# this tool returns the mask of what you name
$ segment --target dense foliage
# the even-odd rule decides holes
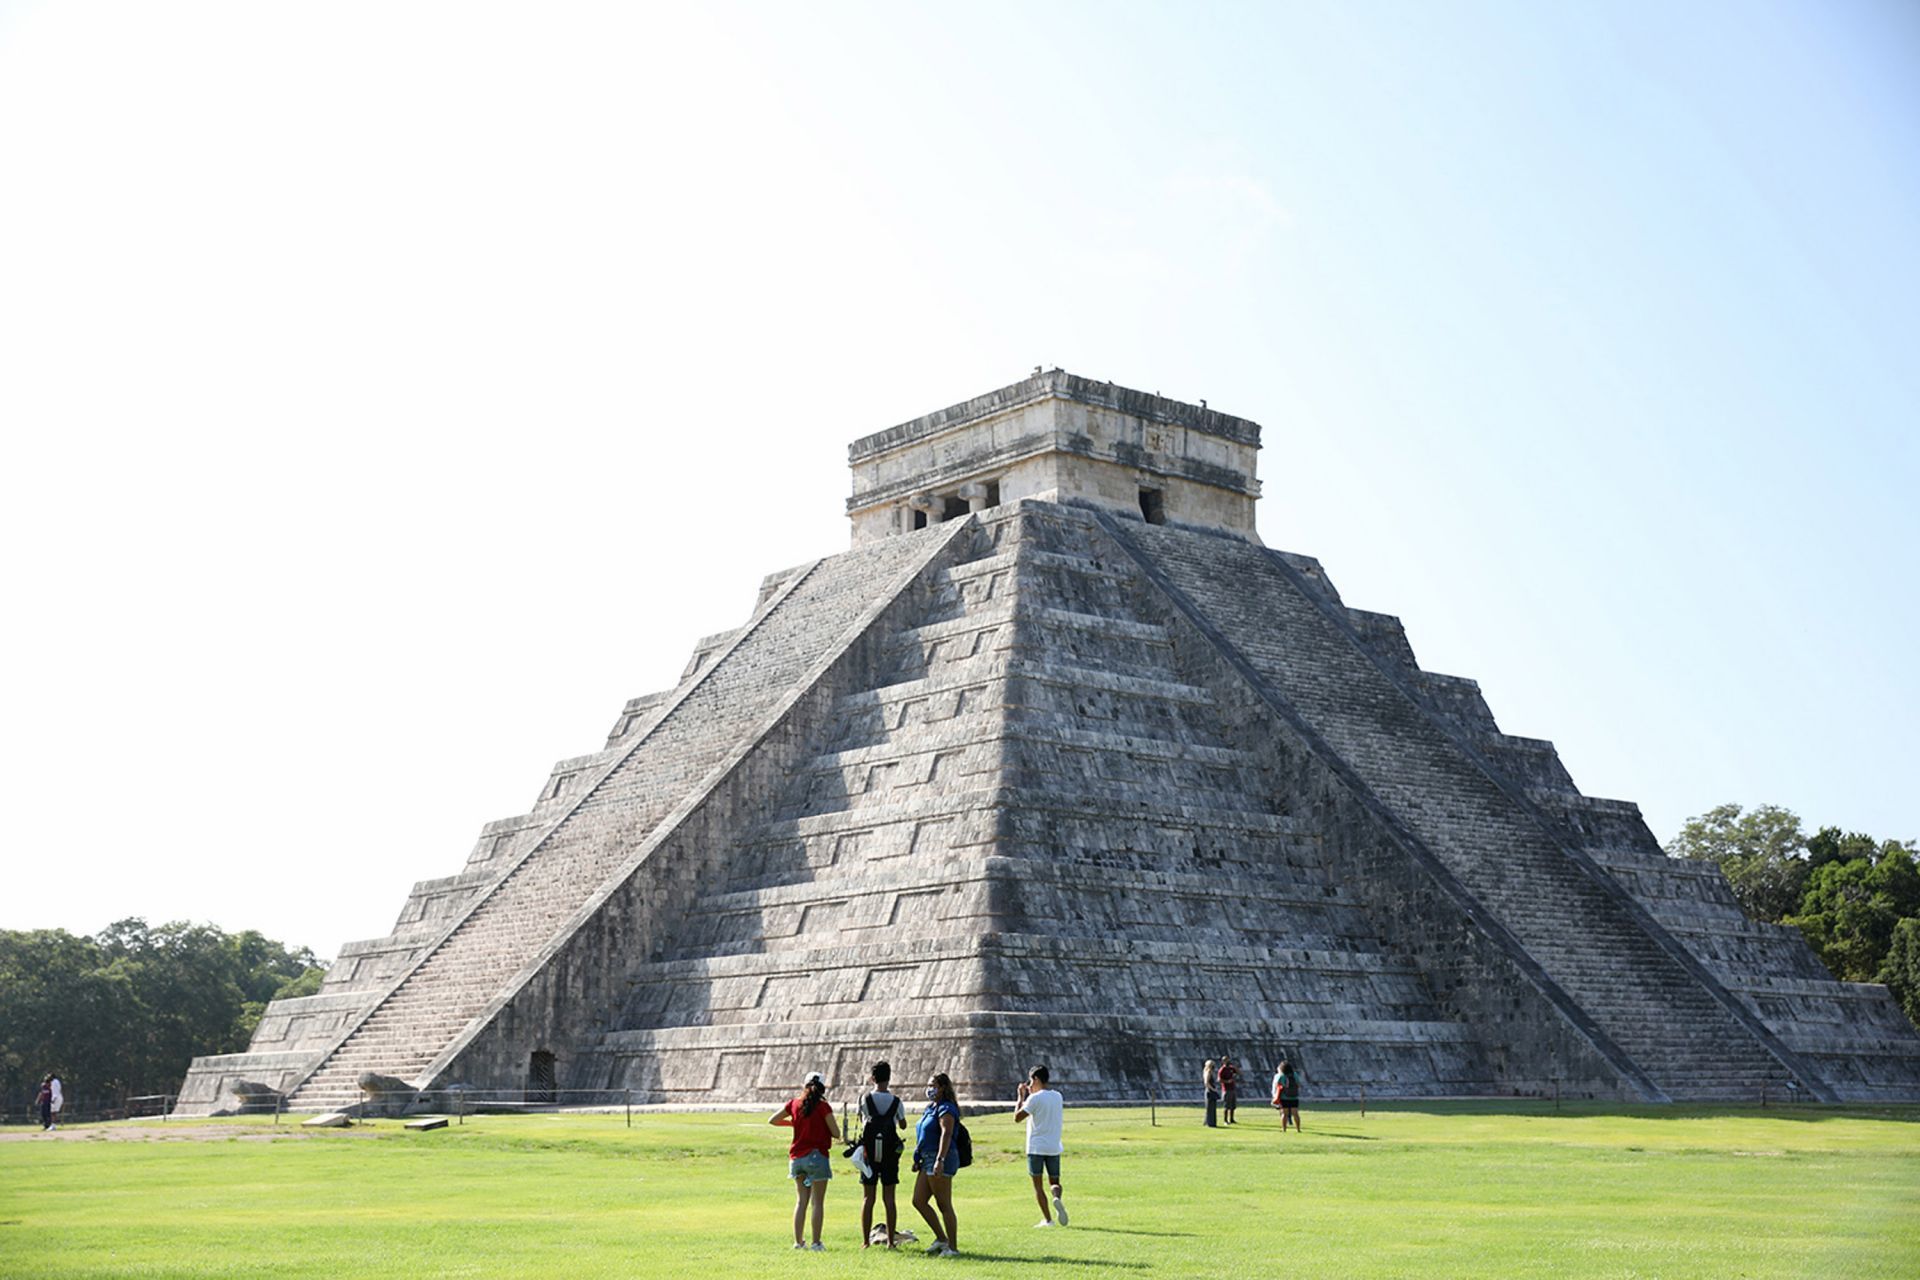
[[[1886,983],[1909,1017],[1920,1025],[1920,852],[1911,841],[1882,840],[1828,826],[1808,837],[1794,812],[1767,804],[1746,812],[1738,805],[1724,804],[1690,820],[1667,847],[1669,855],[1716,862],[1745,910],[1754,919],[1797,926],[1836,978]]]
[[[47,1070],[59,1071],[71,1097],[96,1098],[174,1092],[193,1055],[243,1050],[269,999],[313,989],[322,971],[310,949],[291,949],[252,930],[230,935],[213,926],[176,922],[154,927],[130,917],[88,938],[60,930],[0,931],[0,1087],[10,1099],[29,1092]]]

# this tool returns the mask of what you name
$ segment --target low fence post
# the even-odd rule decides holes
[[[1366,1114],[1366,1107],[1367,1103],[1365,1086],[1363,1082],[1360,1087],[1360,1115],[1363,1119]]]
[[[1148,1090],[1150,1106],[1150,1121],[1151,1127],[1157,1127],[1157,1103],[1154,1090],[1150,1087]]]
[[[632,1113],[631,1108],[632,1104],[631,1093],[631,1088],[624,1089],[625,1099],[625,1113],[626,1127],[631,1130],[632,1124]]]
[[[274,1125],[277,1127],[280,1123],[281,1116],[285,1100],[285,1094],[276,1091],[275,1098]]]

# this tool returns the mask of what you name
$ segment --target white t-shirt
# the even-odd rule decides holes
[[[1026,1127],[1027,1133],[1026,1154],[1057,1156],[1063,1154],[1063,1098],[1059,1092],[1048,1089],[1029,1094],[1022,1107],[1027,1113]]]
[[[894,1096],[890,1091],[877,1089],[863,1096],[858,1110],[863,1123],[878,1119],[892,1107]],[[905,1109],[903,1104],[895,1114],[896,1127],[904,1127],[905,1121],[904,1117]]]
[[[55,1112],[61,1111],[63,1107],[63,1097],[62,1082],[56,1077],[50,1083],[50,1109]]]

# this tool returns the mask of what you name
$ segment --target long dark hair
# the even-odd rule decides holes
[[[804,1085],[800,1111],[802,1117],[809,1115],[817,1103],[824,1098],[825,1087],[823,1082],[815,1080],[808,1082]]]
[[[957,1100],[951,1080],[943,1071],[934,1074],[932,1078],[936,1089],[936,1103],[941,1102],[957,1104]]]

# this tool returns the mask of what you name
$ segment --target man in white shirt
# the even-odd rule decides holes
[[[1063,1100],[1061,1094],[1049,1086],[1049,1070],[1044,1064],[1031,1069],[1028,1081],[1020,1086],[1014,1120],[1027,1123],[1026,1146],[1029,1171],[1043,1217],[1036,1228],[1068,1225],[1068,1215],[1062,1200],[1060,1161],[1063,1150]],[[1051,1208],[1047,1194],[1046,1182],[1051,1183]]]
[[[50,1099],[51,1121],[48,1129],[57,1129],[60,1121],[64,1103],[63,1088],[62,1080],[55,1074],[50,1077]]]

